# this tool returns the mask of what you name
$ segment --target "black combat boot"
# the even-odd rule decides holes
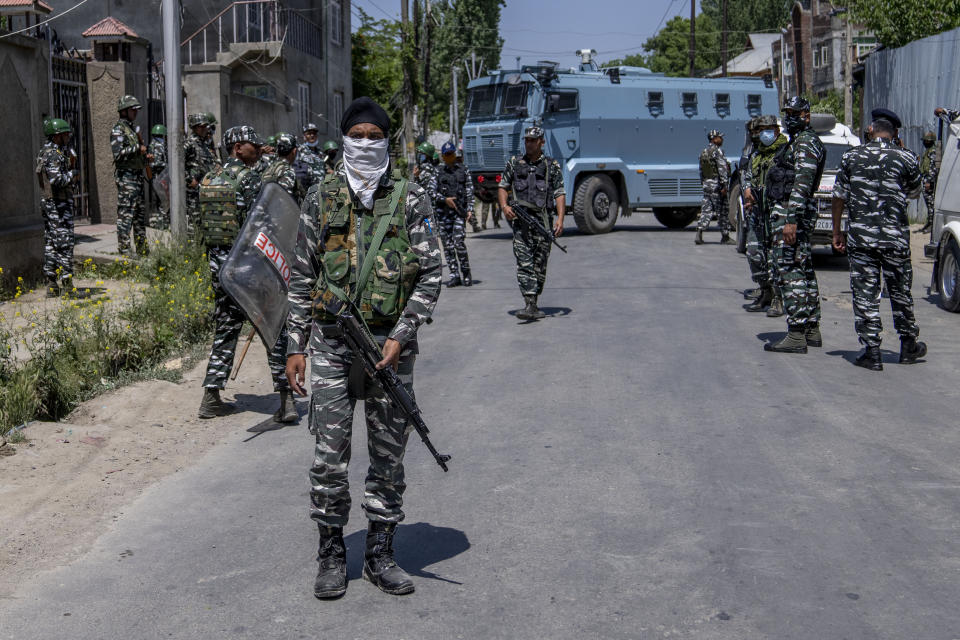
[[[293,392],[289,389],[282,389],[280,392],[280,408],[274,413],[273,418],[275,422],[283,424],[288,424],[296,422],[300,419],[295,403]]]
[[[533,308],[532,319],[536,320],[545,318],[546,314],[538,307],[538,296],[533,296]]]
[[[761,295],[755,299],[753,303],[745,307],[746,311],[751,312],[760,312],[765,310],[771,303],[773,299],[773,292],[771,288],[768,287],[763,289]]]
[[[854,365],[875,371],[882,371],[883,367],[881,357],[879,346],[875,346],[871,347],[865,347],[864,351],[855,359]]]
[[[446,284],[447,288],[461,286],[462,282],[459,274],[455,272],[451,272],[450,277]]]
[[[468,287],[472,286],[473,283],[470,270],[468,269],[463,269],[462,282],[463,286]]]
[[[533,295],[524,295],[524,299],[527,305],[523,309],[517,312],[516,317],[522,320],[531,320],[536,319],[537,314],[541,313],[536,304],[537,296]]]
[[[788,327],[788,332],[786,336],[776,343],[767,343],[763,346],[765,351],[784,353],[798,353],[803,354],[807,353],[807,345],[803,326],[797,327]]]
[[[925,343],[921,341],[917,341],[915,337],[909,337],[903,336],[901,339],[901,346],[899,359],[899,363],[906,364],[910,364],[915,362],[927,354],[927,347]]]
[[[394,595],[400,595],[412,593],[415,588],[414,584],[409,575],[397,565],[393,557],[392,543],[397,524],[370,521],[367,534],[365,557],[363,571],[363,577],[386,593]]]
[[[743,293],[744,299],[750,300],[754,300],[761,296],[764,291],[765,287],[761,286],[756,288],[745,290]]]
[[[778,293],[774,292],[772,300],[766,312],[767,317],[781,317],[784,313],[784,309],[782,297]]]
[[[317,598],[324,599],[340,597],[344,594],[347,588],[346,571],[346,550],[341,527],[329,527],[319,524],[320,539],[318,553],[318,560],[319,566],[314,585],[314,594]]]
[[[927,233],[931,231],[933,221],[933,217],[928,215],[925,225],[920,229],[919,233]]]
[[[219,395],[219,389],[213,388],[205,388],[203,397],[198,414],[199,419],[207,419],[227,415],[232,411],[232,406],[223,402]]]
[[[698,228],[696,232],[695,240],[695,244],[700,245],[704,244],[703,235],[703,230]]]
[[[725,245],[734,244],[734,242],[727,231],[721,232],[721,237],[720,244]]]
[[[823,343],[819,325],[819,323],[807,323],[805,330],[805,336],[808,347],[822,347]]]

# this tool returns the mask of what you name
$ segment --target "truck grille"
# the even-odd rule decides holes
[[[483,167],[487,168],[498,167],[502,167],[504,163],[504,159],[503,136],[499,134],[494,135],[486,135],[481,137],[481,147],[480,152],[482,155]]]
[[[675,178],[655,178],[649,180],[649,185],[651,196],[660,197],[673,197],[677,196],[678,190],[678,180]]]
[[[700,180],[697,178],[680,178],[680,184],[679,195],[684,196],[698,196],[702,194],[702,186]]]
[[[464,160],[468,167],[477,167],[480,163],[480,158],[477,149],[477,136],[469,136],[464,138]]]

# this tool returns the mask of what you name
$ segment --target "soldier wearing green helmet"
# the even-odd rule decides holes
[[[934,197],[939,170],[940,160],[939,154],[936,144],[936,135],[931,131],[926,131],[922,138],[924,149],[920,159],[920,170],[922,175],[923,189],[923,196],[927,209],[927,218],[921,233],[929,232],[933,222],[934,212]]]
[[[431,143],[424,141],[417,146],[417,161],[413,169],[413,181],[425,189],[429,202],[434,203],[437,199],[437,169],[432,160],[436,150]]]
[[[186,211],[187,219],[191,232],[195,231],[200,223],[199,187],[204,176],[209,172],[218,169],[220,165],[209,141],[211,137],[210,130],[211,123],[207,113],[198,112],[188,115],[188,125],[191,129],[191,133],[184,142],[184,148]]]
[[[277,138],[279,134],[274,134],[267,137],[261,148],[261,153],[260,160],[263,164],[265,171],[271,166],[276,159],[276,152]]]
[[[324,167],[326,176],[335,173],[336,157],[339,151],[339,146],[334,140],[327,140],[323,145]]]
[[[149,154],[153,156],[150,165],[154,176],[158,176],[167,168],[167,149],[166,144],[167,128],[161,124],[156,124],[151,129],[151,139],[148,148]],[[152,200],[153,204],[150,216],[149,225],[154,228],[165,229],[169,227],[169,212],[163,210],[151,186]]]
[[[262,176],[262,183],[276,182],[300,205],[306,193],[298,179],[292,166],[298,153],[298,145],[296,136],[290,133],[281,132],[273,136],[274,154],[269,166]]]
[[[75,156],[67,147],[72,130],[68,122],[57,117],[44,121],[44,133],[47,138],[38,156],[35,166],[37,178],[43,192],[41,203],[41,213],[44,220],[44,249],[43,272],[47,282],[47,296],[52,297],[72,294],[73,249],[75,245],[73,191],[78,175],[77,170],[72,166]]]
[[[220,150],[217,145],[215,140],[215,136],[217,128],[217,120],[215,116],[212,112],[204,112],[203,115],[208,127],[208,133],[207,142],[215,157],[220,161],[223,157]]]
[[[117,202],[117,233],[118,249],[121,255],[127,256],[132,254],[130,243],[131,229],[133,233],[134,245],[137,255],[147,255],[146,224],[144,202],[143,177],[147,163],[153,160],[134,121],[141,106],[137,98],[131,95],[125,95],[118,99],[118,110],[119,118],[111,133],[111,149],[113,154],[118,197]]]

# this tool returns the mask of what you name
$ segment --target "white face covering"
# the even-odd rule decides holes
[[[389,161],[387,139],[373,140],[365,138],[359,139],[344,137],[343,142],[343,162],[350,187],[358,197],[367,209],[373,208],[374,194],[381,178],[387,169]]]

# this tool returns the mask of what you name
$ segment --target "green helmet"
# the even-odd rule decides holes
[[[337,143],[333,140],[329,140],[324,143],[323,148],[323,152],[330,151],[338,151],[339,148]]]
[[[925,132],[922,139],[926,142],[935,142],[936,140],[936,136],[933,132],[929,131],[928,131],[926,132]]]
[[[188,125],[191,129],[195,127],[208,124],[207,118],[205,113],[199,112],[197,113],[189,114],[187,119]]]
[[[206,112],[202,115],[204,115],[205,119],[208,124],[217,124],[217,120],[213,113],[211,112]]]
[[[72,129],[69,123],[63,119],[55,118],[51,118],[44,121],[44,134],[47,136],[52,136],[61,133],[72,133]]]
[[[165,126],[161,124],[155,124],[151,130],[151,134],[157,136],[167,136],[167,130]]]
[[[143,107],[142,106],[136,97],[132,95],[123,95],[118,101],[118,106],[117,108],[118,112],[122,111],[129,108],[139,109]]]
[[[269,136],[266,140],[266,144],[272,147],[276,146],[278,136],[276,135],[277,134]]]
[[[429,158],[432,158],[436,150],[435,149],[434,145],[426,141],[424,141],[418,145],[417,150],[418,152],[423,154]]]

